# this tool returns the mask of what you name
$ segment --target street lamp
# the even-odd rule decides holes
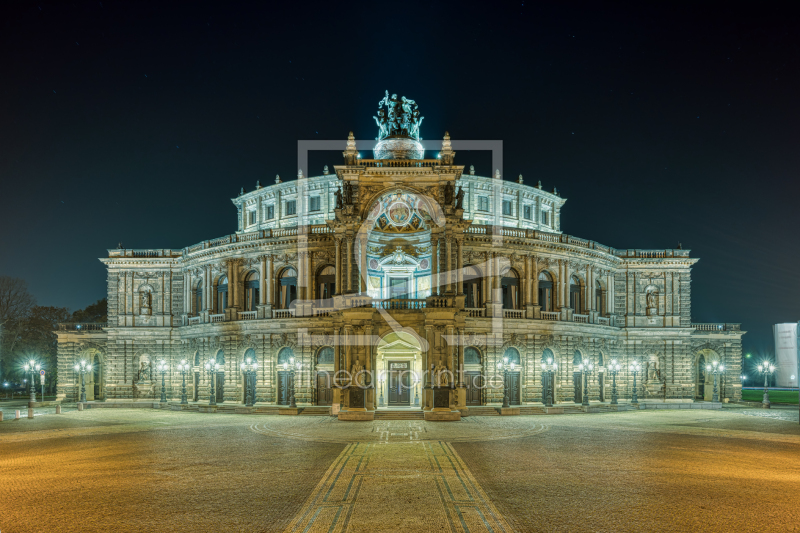
[[[284,371],[291,370],[290,377],[291,386],[290,391],[290,408],[296,408],[295,393],[295,370],[299,371],[303,365],[298,360],[296,363],[294,357],[291,357],[289,363],[283,362]]]
[[[41,369],[41,365],[34,360],[31,360],[24,365],[24,369],[26,372],[30,371],[31,373],[30,401],[35,403],[36,399],[34,373]]]
[[[707,365],[706,370],[712,372],[713,372],[714,378],[712,402],[719,402],[719,398],[717,384],[717,374],[724,372],[724,365],[721,365],[717,360],[713,361],[712,360],[712,364]]]
[[[638,404],[637,391],[636,382],[636,378],[637,374],[641,371],[641,366],[639,362],[634,361],[629,368],[633,375],[633,384],[632,397],[631,404]]]
[[[245,361],[241,363],[241,368],[245,376],[245,405],[249,407],[253,407],[255,400],[255,389],[256,371],[259,365],[252,358],[248,357]]]
[[[545,407],[553,407],[552,389],[551,385],[554,374],[557,369],[557,363],[555,363],[551,357],[548,357],[546,361],[542,363],[543,377],[544,397]]]
[[[584,383],[584,389],[582,401],[582,406],[589,406],[588,389],[588,383],[589,375],[593,373],[594,365],[587,358],[583,362],[578,365],[579,370],[582,374],[583,379]]]
[[[214,377],[221,367],[221,365],[213,358],[205,363],[205,368],[210,374],[210,396],[209,405],[216,405],[215,390],[214,381]]]
[[[92,368],[92,364],[87,364],[86,360],[82,360],[74,366],[75,371],[79,373],[81,377],[81,387],[80,402],[82,403],[86,402],[85,387],[85,379],[84,377],[86,373],[91,372]]]
[[[609,367],[608,368],[612,376],[612,398],[611,405],[618,405],[617,397],[616,378],[617,373],[621,370],[622,367],[616,359],[612,359]]]
[[[502,369],[503,373],[503,399],[502,408],[509,408],[508,385],[508,371],[515,371],[515,362],[509,362],[509,357],[503,357],[502,361],[498,361],[497,365],[498,369]]]
[[[181,360],[177,367],[181,374],[182,378],[181,398],[180,405],[188,405],[186,389],[186,374],[191,368],[189,364],[185,359]]]
[[[758,371],[764,375],[764,393],[762,401],[762,407],[769,408],[770,404],[768,392],[768,376],[775,370],[775,366],[768,361],[764,361],[763,364],[758,365]]]
[[[160,402],[165,403],[166,401],[165,376],[165,375],[169,368],[165,361],[161,360],[156,367],[157,371],[161,373],[162,380],[161,395]]]
[[[384,392],[385,375],[382,371],[379,375],[379,380],[378,378],[380,390],[379,403],[379,407],[385,407]],[[416,386],[416,381],[415,384]]]

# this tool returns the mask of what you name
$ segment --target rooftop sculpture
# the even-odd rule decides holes
[[[378,116],[373,116],[379,128],[379,136],[375,139],[379,141],[391,136],[408,137],[420,140],[419,131],[423,118],[415,101],[402,96],[398,99],[396,94],[389,96],[388,89],[379,104]],[[387,108],[384,112],[383,106]]]

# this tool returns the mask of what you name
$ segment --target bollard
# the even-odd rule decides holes
[[[34,409],[32,408],[28,408],[28,413],[27,417],[30,419],[33,419],[34,417]]]
[[[20,418],[20,410],[15,410],[15,420],[19,420]]]
[[[61,409],[61,405],[57,405],[56,408],[56,414],[62,414]]]
[[[83,411],[83,403],[78,403],[77,405],[78,411]]]

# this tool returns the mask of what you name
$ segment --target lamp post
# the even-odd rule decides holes
[[[633,384],[632,397],[631,404],[638,404],[637,392],[636,379],[637,374],[641,371],[641,366],[639,362],[634,361],[629,368],[633,375]]]
[[[289,363],[283,362],[284,371],[290,370],[290,380],[291,384],[290,393],[290,408],[296,408],[295,393],[295,370],[300,370],[303,364],[298,361],[295,361],[294,357],[291,357]]]
[[[775,370],[775,366],[768,361],[764,361],[763,364],[758,365],[758,371],[764,375],[764,393],[762,401],[762,407],[766,408],[770,408],[770,404],[768,390],[768,376]]]
[[[710,364],[706,367],[707,371],[712,372],[714,377],[713,388],[712,402],[719,402],[719,399],[717,383],[717,377],[718,373],[724,372],[724,366],[715,360]]]
[[[162,382],[160,402],[165,404],[166,400],[165,377],[165,375],[169,368],[165,361],[161,360],[156,367],[157,371],[160,372],[162,378]]]
[[[611,405],[618,405],[617,391],[616,384],[616,376],[622,367],[616,359],[612,359],[609,367],[609,371],[612,376],[612,398]]]
[[[180,361],[180,362],[177,366],[181,374],[182,380],[181,394],[181,398],[180,405],[188,405],[187,395],[186,390],[186,374],[189,370],[190,366],[185,359]]]
[[[498,361],[497,365],[498,369],[502,369],[503,373],[503,399],[502,408],[509,408],[508,385],[508,380],[507,378],[509,370],[513,372],[515,369],[515,363],[513,362],[509,363],[508,357],[503,357],[502,361]]]
[[[582,406],[589,406],[588,389],[588,383],[589,375],[593,373],[594,365],[587,358],[577,366],[582,374],[584,385],[584,389],[582,401]]]
[[[545,403],[545,407],[553,407],[552,388],[552,381],[554,374],[557,369],[557,363],[555,363],[551,357],[548,357],[546,361],[542,363],[543,377],[543,386],[545,389],[544,397]]]
[[[382,372],[379,376],[379,381],[380,392],[379,401],[379,407],[385,407],[384,391],[385,376]],[[415,384],[416,386],[416,381]]]
[[[74,366],[75,371],[79,373],[81,377],[81,387],[80,402],[82,403],[86,402],[85,387],[85,374],[92,370],[92,365],[87,363],[85,360],[82,360]]]
[[[245,397],[245,405],[248,407],[253,407],[255,400],[255,394],[254,387],[258,365],[252,358],[248,357],[245,361],[241,363],[241,368],[245,376],[245,388],[246,392]]]
[[[41,369],[41,365],[34,360],[31,360],[24,365],[25,372],[31,372],[30,393],[30,402],[36,402],[36,397],[35,384],[34,373]]]
[[[416,372],[413,373],[413,374],[415,393],[415,401],[414,406],[420,406],[419,387],[420,379]]]
[[[215,390],[214,381],[215,375],[219,370],[222,366],[213,358],[204,364],[206,370],[210,373],[210,394],[209,405],[213,406],[216,405]]]

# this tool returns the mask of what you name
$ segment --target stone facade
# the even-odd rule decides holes
[[[101,326],[65,324],[59,328],[59,397],[77,400],[80,377],[72,368],[80,358],[95,362],[89,399],[127,400],[159,398],[161,383],[155,364],[163,359],[170,367],[164,378],[169,399],[179,399],[182,377],[175,367],[183,359],[193,366],[185,377],[190,400],[207,401],[212,393],[205,363],[212,358],[221,365],[214,394],[218,402],[242,403],[245,392],[240,365],[247,356],[257,361],[256,402],[285,405],[291,376],[283,366],[292,357],[303,365],[294,378],[297,404],[330,404],[355,409],[341,371],[363,367],[368,374],[362,409],[369,411],[389,401],[432,410],[434,377],[424,370],[437,366],[449,370],[450,408],[468,412],[469,406],[499,404],[503,395],[500,364],[505,356],[517,364],[510,376],[511,404],[543,402],[542,359],[550,356],[559,364],[553,389],[555,402],[580,401],[576,364],[588,358],[596,367],[588,386],[590,400],[611,400],[611,379],[606,366],[615,358],[624,366],[616,380],[620,398],[631,396],[633,377],[627,365],[640,361],[639,397],[650,400],[689,401],[706,397],[710,377],[699,367],[715,359],[728,367],[720,383],[721,398],[740,399],[741,330],[738,324],[692,324],[691,319],[691,271],[697,260],[683,249],[618,249],[561,233],[561,210],[566,200],[553,191],[475,174],[455,164],[447,136],[439,159],[359,159],[351,136],[344,154],[345,164],[319,175],[255,189],[232,200],[237,209],[237,233],[176,250],[112,249],[103,260],[108,272],[108,324]],[[397,391],[402,370],[410,371],[407,398]]]

